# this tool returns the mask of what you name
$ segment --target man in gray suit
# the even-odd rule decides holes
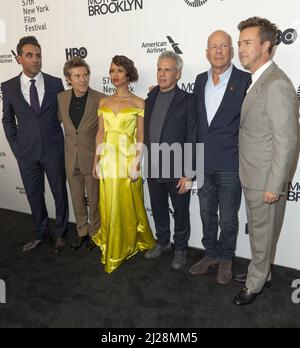
[[[242,66],[252,73],[252,84],[249,88],[243,104],[241,114],[239,142],[240,177],[246,202],[248,224],[252,258],[245,281],[245,286],[234,299],[234,303],[238,305],[244,305],[252,303],[265,287],[270,284],[271,274],[271,263],[275,254],[276,245],[279,235],[284,213],[286,200],[286,189],[290,174],[293,160],[297,151],[299,125],[298,120],[298,102],[294,88],[288,77],[277,66],[272,60],[273,49],[277,41],[277,27],[268,20],[257,17],[253,17],[241,22],[238,27],[240,31],[239,46],[239,56]],[[236,280],[244,281],[242,276],[236,276]]]

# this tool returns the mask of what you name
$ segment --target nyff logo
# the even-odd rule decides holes
[[[66,59],[68,60],[74,57],[79,57],[83,59],[85,59],[87,57],[88,53],[87,49],[84,47],[80,47],[82,48],[66,48],[65,51],[66,55]]]
[[[188,0],[184,0],[187,5],[194,7],[198,7],[202,6],[208,2],[208,0],[196,0],[192,1]]]

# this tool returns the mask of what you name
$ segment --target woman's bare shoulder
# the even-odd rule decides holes
[[[143,110],[145,107],[145,103],[144,99],[143,99],[139,97],[134,95],[133,99],[134,105],[136,108],[141,109]]]
[[[100,102],[99,100],[99,108],[100,108],[107,105],[109,102],[111,98],[110,96],[106,97],[101,98]]]

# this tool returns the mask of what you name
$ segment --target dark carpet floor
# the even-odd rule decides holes
[[[240,289],[240,285],[233,282],[225,286],[217,285],[215,270],[205,276],[192,276],[187,271],[175,271],[171,269],[172,254],[166,254],[155,260],[146,260],[141,253],[127,261],[117,270],[111,274],[106,274],[99,260],[100,254],[96,249],[88,252],[83,249],[75,252],[68,248],[58,255],[53,253],[53,242],[47,241],[35,251],[23,254],[21,250],[22,245],[33,238],[33,226],[30,215],[0,209],[0,278],[6,282],[6,304],[0,304],[0,327],[85,327],[108,328],[191,328],[214,327],[300,327],[300,305],[293,304],[291,283],[295,279],[300,279],[300,271],[278,267],[274,267],[272,288],[264,291],[251,306],[243,307],[235,306],[232,302],[233,297]],[[202,256],[204,252],[191,248],[188,255],[188,268]],[[234,259],[234,270],[238,272],[246,270],[248,260]],[[70,239],[74,238],[74,225],[70,225]]]

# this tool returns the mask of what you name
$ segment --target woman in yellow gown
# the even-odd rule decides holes
[[[105,271],[110,273],[120,266],[122,262],[140,251],[151,249],[155,244],[145,210],[143,198],[143,183],[140,174],[140,160],[142,156],[142,148],[144,136],[144,100],[136,96],[129,91],[129,83],[137,81],[138,74],[133,62],[125,56],[114,56],[110,68],[110,78],[117,91],[111,96],[100,100],[98,114],[98,132],[96,138],[96,144],[97,148],[94,167],[94,177],[100,180],[100,201],[99,206],[101,223],[99,231],[91,238],[102,251],[101,261],[105,266]]]

